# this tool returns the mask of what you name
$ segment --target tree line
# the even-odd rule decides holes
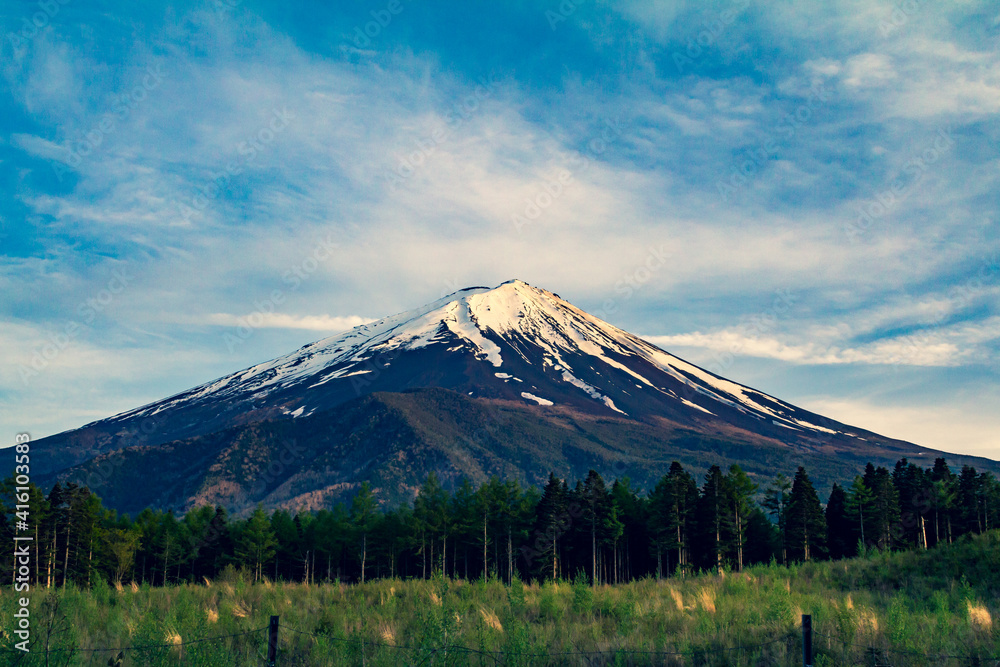
[[[232,517],[223,506],[202,506],[178,516],[171,511],[144,510],[133,518],[108,509],[84,486],[56,484],[47,495],[33,485],[19,492],[12,476],[0,484],[0,535],[31,535],[28,576],[39,587],[91,586],[100,579],[110,583],[137,582],[158,586],[213,578],[228,567],[244,569],[253,579],[362,582],[378,577],[495,577],[505,581],[571,578],[582,572],[594,583],[617,583],[643,577],[682,576],[699,571],[739,570],[750,564],[848,558],[870,549],[921,549],[1000,526],[1000,482],[966,465],[957,476],[940,457],[927,470],[902,458],[892,470],[870,464],[848,487],[834,485],[824,508],[804,467],[791,478],[781,474],[762,489],[738,466],[709,468],[701,483],[676,461],[647,494],[633,488],[628,478],[616,480],[609,487],[595,470],[572,485],[552,474],[542,490],[494,477],[476,488],[466,479],[449,492],[432,472],[410,505],[381,509],[371,488],[364,482],[350,503],[312,512],[265,511],[259,506],[247,518]],[[3,571],[15,575],[13,554],[6,549],[0,559]],[[28,528],[18,530],[18,505],[28,505]]]

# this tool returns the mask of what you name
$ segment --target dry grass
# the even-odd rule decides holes
[[[218,621],[219,617],[218,610],[211,608],[206,609],[206,613],[207,621],[214,624]]]
[[[669,590],[671,596],[678,610],[683,612],[685,608],[682,594],[676,589],[671,587]]]
[[[241,601],[236,601],[233,606],[233,615],[237,618],[245,618],[249,616],[251,610]]]
[[[980,630],[989,631],[992,627],[992,618],[988,609],[984,606],[980,604],[973,604],[972,601],[967,601],[969,620],[972,626]]]
[[[378,634],[381,640],[385,643],[394,646],[396,642],[396,632],[393,626],[383,620],[378,627]]]
[[[501,633],[503,632],[503,627],[496,613],[481,607],[479,610],[485,624],[495,630]]]
[[[699,589],[697,596],[698,603],[706,611],[713,614],[716,613],[716,606],[715,602],[716,598],[715,591],[706,587],[704,587]]]
[[[879,628],[879,621],[878,617],[874,611],[866,608],[858,609],[856,618],[857,628],[859,632],[874,635],[878,634]]]

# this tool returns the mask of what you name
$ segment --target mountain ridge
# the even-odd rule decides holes
[[[130,449],[118,458],[155,457],[157,445],[188,450],[195,456],[211,441],[253,458],[246,439],[273,437],[276,432],[311,432],[314,421],[329,423],[343,441],[375,450],[406,429],[445,477],[453,472],[480,477],[481,462],[516,454],[516,446],[504,439],[490,441],[498,452],[479,451],[469,433],[485,427],[447,412],[478,413],[485,405],[496,405],[516,416],[519,433],[550,432],[560,424],[577,432],[569,441],[551,436],[551,446],[572,449],[573,455],[533,451],[523,464],[537,466],[546,462],[569,471],[595,446],[607,459],[630,431],[640,432],[658,456],[677,450],[669,439],[682,432],[717,442],[783,448],[803,457],[830,456],[847,462],[858,452],[882,461],[877,451],[924,459],[940,453],[818,416],[763,392],[706,371],[576,307],[551,292],[512,279],[494,288],[470,287],[413,309],[310,343],[293,352],[143,406],[34,443],[40,476],[62,480],[88,469],[88,461]],[[380,427],[361,439],[338,420],[363,413],[359,399],[378,394],[385,405],[401,406],[420,390],[420,406],[408,408],[396,424],[376,414]],[[361,477],[337,464],[334,485],[355,485]],[[612,422],[619,435],[580,426],[589,419]],[[419,465],[400,449],[413,470],[396,482],[413,488]],[[233,475],[225,488],[246,490],[246,480]],[[325,439],[321,447],[354,455],[339,444]],[[507,472],[532,480],[535,472],[518,469]],[[464,446],[465,462],[449,458]],[[215,466],[221,453],[203,452]],[[449,400],[428,391],[435,389],[451,392]],[[189,491],[207,500],[204,487]],[[949,455],[951,460],[989,461]],[[394,500],[403,500],[406,493],[391,492]]]

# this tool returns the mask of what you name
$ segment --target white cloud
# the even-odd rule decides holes
[[[866,53],[849,58],[845,65],[845,70],[844,84],[854,88],[868,88],[882,86],[887,82],[895,78],[897,74],[889,57],[884,54]],[[828,66],[828,70],[833,68]]]
[[[204,326],[237,326],[254,312],[254,302],[281,288],[289,301],[263,318],[253,354],[266,358],[290,351],[263,347],[308,331],[333,331],[409,308],[469,284],[492,285],[515,276],[561,292],[650,313],[642,327],[651,331],[677,313],[694,332],[661,338],[666,347],[686,345],[802,364],[905,364],[935,366],[977,362],[986,354],[996,322],[936,327],[965,308],[960,301],[925,286],[952,271],[977,243],[933,241],[932,230],[948,232],[989,216],[997,165],[965,166],[959,149],[937,164],[934,178],[856,246],[846,244],[842,225],[857,213],[839,188],[856,176],[851,156],[868,148],[843,137],[861,125],[901,118],[913,123],[900,129],[883,122],[873,153],[898,158],[897,138],[933,138],[946,113],[988,117],[997,110],[997,55],[944,36],[926,37],[934,21],[913,22],[891,40],[878,38],[877,23],[896,3],[853,1],[781,9],[776,48],[789,48],[788,36],[810,43],[804,66],[792,47],[790,64],[752,77],[712,79],[695,74],[679,88],[638,56],[627,89],[602,97],[591,81],[566,82],[550,97],[538,83],[503,80],[458,127],[448,126],[448,112],[475,89],[461,74],[451,74],[434,55],[355,53],[346,61],[319,56],[258,22],[192,21],[215,55],[187,51],[185,27],[149,49],[169,54],[166,80],[79,169],[76,190],[19,188],[10,195],[27,205],[27,217],[43,219],[44,260],[0,265],[0,289],[39,309],[73,308],[105,287],[110,256],[128,255],[138,279],[103,315],[105,328],[136,332],[141,353],[117,355],[95,337],[72,349],[53,378],[74,386],[72,401],[103,364],[116,364],[114,373],[167,373],[145,362],[166,357],[191,379],[220,346],[219,333]],[[38,42],[39,55],[17,65],[16,98],[39,124],[8,143],[35,157],[53,160],[65,149],[61,143],[93,128],[115,94],[136,80],[120,68],[99,71],[81,50]],[[843,81],[835,99],[795,133],[744,190],[749,203],[725,204],[717,196],[714,179],[727,177],[737,154],[769,132],[816,79]],[[742,304],[776,288],[791,288],[812,298],[772,329],[755,336],[727,323],[727,308],[697,310],[702,300]],[[273,109],[286,107],[296,118],[204,207],[185,221],[179,210],[241,154],[240,144],[264,128]],[[633,123],[584,169],[566,164],[568,152],[587,146],[604,119],[620,115]],[[673,40],[679,7],[638,0],[623,11]],[[573,181],[519,234],[510,221],[569,165]],[[393,193],[385,178],[443,126],[449,135]],[[668,265],[626,298],[618,288],[661,245],[670,250]],[[290,280],[328,234],[339,246],[292,290]],[[92,389],[92,405],[118,405],[121,392],[108,381]],[[931,325],[927,339],[896,335],[860,345],[886,329]],[[996,293],[982,288],[965,301],[986,308],[996,304]],[[829,197],[827,204],[799,204],[803,192]],[[141,72],[148,57],[138,46],[129,56]],[[179,345],[202,351],[188,357],[174,353]],[[914,299],[886,296],[913,289]],[[885,306],[862,310],[874,298]]]
[[[799,402],[799,406],[839,421],[890,437],[908,441],[918,445],[953,453],[981,456],[1000,461],[1000,416],[992,409],[970,409],[946,404],[913,406],[909,407],[838,398],[814,398]]]
[[[847,341],[852,337],[852,327],[843,322],[841,326],[814,327],[803,332],[777,335],[765,330],[762,335],[748,334],[754,327],[730,328],[706,333],[698,332],[665,336],[643,336],[648,340],[665,349],[678,348],[695,348],[714,352],[717,359],[744,356],[774,359],[797,364],[867,364],[946,367],[989,360],[991,353],[982,345],[1000,340],[1000,316],[977,323],[968,323],[926,328],[909,334],[893,334],[866,344],[852,345]]]
[[[212,314],[203,319],[204,323],[219,326],[235,327],[248,326],[252,328],[272,328],[299,329],[328,332],[332,334],[359,326],[375,320],[359,316],[300,316],[284,313],[256,311],[245,315],[237,315],[222,313]]]
[[[983,117],[1000,112],[1000,55],[995,51],[969,49],[958,43],[930,38],[916,32],[887,43],[875,45],[881,48],[881,52],[868,52],[847,57],[839,76],[848,96],[867,101],[876,118],[929,119],[942,116]]]

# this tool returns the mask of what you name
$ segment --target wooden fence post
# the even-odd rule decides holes
[[[803,650],[803,667],[812,667],[813,663],[812,636],[812,622],[811,615],[803,614],[801,618]]]
[[[279,616],[275,615],[270,617],[267,661],[268,667],[276,667],[276,658],[278,642],[278,638]]]

